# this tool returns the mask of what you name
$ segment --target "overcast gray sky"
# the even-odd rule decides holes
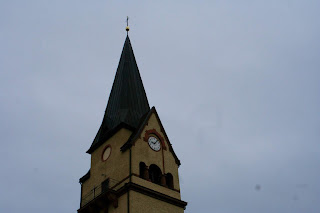
[[[60,212],[64,213],[75,212],[79,208],[80,190],[79,178],[86,173],[90,165],[90,156],[86,153],[98,129],[102,119],[126,35],[125,30],[126,15],[130,17],[130,38],[150,104],[156,107],[174,149],[181,161],[180,174],[182,199],[188,202],[186,213],[318,213],[320,209],[320,69],[320,0],[218,1],[170,1],[44,0],[0,0],[0,127],[1,141],[0,212]]]

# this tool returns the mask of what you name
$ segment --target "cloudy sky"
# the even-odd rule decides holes
[[[101,123],[125,38],[125,17],[130,16],[130,38],[150,104],[156,107],[175,151],[181,160],[180,175],[182,199],[188,202],[186,213],[318,213],[320,209],[320,40],[320,2],[316,0],[282,0],[256,1],[252,0],[148,1],[67,0],[0,0],[0,129],[1,139],[0,212],[32,212],[67,213],[77,211],[80,201],[80,185],[77,180],[88,171],[91,157],[86,153]]]

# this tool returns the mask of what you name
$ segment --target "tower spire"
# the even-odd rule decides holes
[[[129,37],[127,36],[124,44],[116,74],[102,123],[94,140],[90,148],[87,152],[90,153],[96,149],[101,143],[103,143],[108,134],[120,125],[125,125],[129,128],[137,128],[141,118],[150,111],[150,107],[148,101],[141,78]]]

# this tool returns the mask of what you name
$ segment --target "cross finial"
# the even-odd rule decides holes
[[[127,33],[128,34],[129,29],[128,22],[129,18],[128,15],[126,20],[127,24],[126,29]]]

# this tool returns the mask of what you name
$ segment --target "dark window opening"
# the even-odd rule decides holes
[[[173,189],[174,187],[173,181],[173,177],[171,173],[167,173],[166,176],[166,183],[168,187],[168,188]]]
[[[106,180],[102,182],[101,186],[102,188],[102,192],[104,192],[108,190],[109,188],[109,178],[107,179]]]
[[[151,166],[150,164],[149,171],[149,177],[151,181],[152,182],[160,185],[161,183],[161,179],[162,173],[159,167],[153,164]]]
[[[139,177],[145,179],[146,165],[144,162],[140,162],[139,167]]]

